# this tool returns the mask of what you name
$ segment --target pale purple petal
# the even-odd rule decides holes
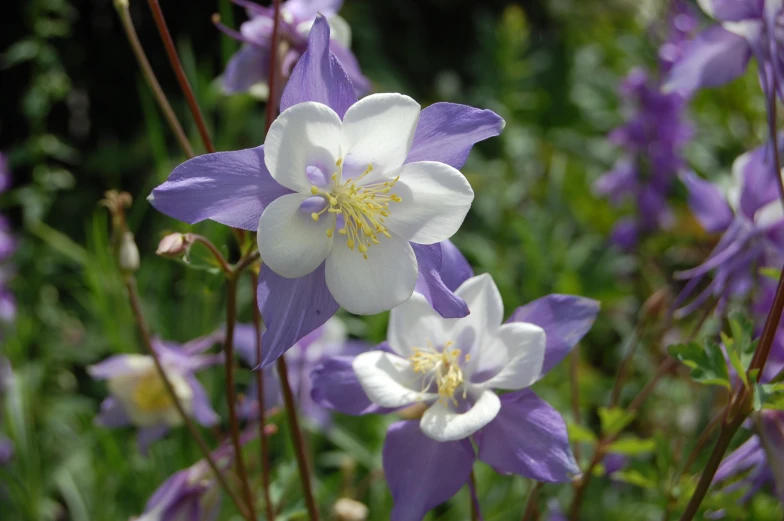
[[[424,435],[417,420],[393,423],[388,429],[383,449],[383,468],[394,502],[394,506],[390,517],[391,521],[420,521],[430,509],[446,501],[458,492],[469,480],[474,460],[473,450],[466,440],[447,442],[438,442]]]
[[[166,425],[160,425],[156,426],[152,426],[139,429],[137,436],[137,443],[141,454],[147,457],[149,445],[165,436],[169,432],[169,427]]]
[[[252,367],[258,366],[258,357],[257,348],[255,327],[251,325],[241,324],[236,324],[234,334],[234,349],[238,356],[247,364]]]
[[[96,423],[104,427],[110,427],[110,428],[123,426],[131,424],[131,420],[118,400],[113,397],[107,397],[101,404],[99,413],[95,419]]]
[[[665,84],[665,89],[676,91],[688,95],[700,88],[720,86],[742,75],[745,71],[751,55],[751,47],[746,39],[717,25],[707,28],[685,47],[683,56],[679,62],[675,64]]]
[[[740,170],[734,173],[740,177],[742,189],[740,196],[740,207],[743,214],[752,220],[759,209],[778,198],[778,188],[773,165],[773,151],[768,143],[754,149],[738,158],[732,168]],[[780,150],[782,144],[780,135],[779,140]]]
[[[294,68],[282,95],[280,107],[281,112],[294,105],[308,101],[318,102],[329,106],[342,118],[348,108],[357,101],[356,93],[346,72],[339,61],[330,50],[330,28],[325,18],[319,14],[311,29],[308,38],[308,48]]]
[[[181,492],[183,488],[187,486],[189,474],[189,469],[185,469],[177,472],[160,485],[146,503],[144,512],[146,512],[157,509],[165,505],[171,504]]]
[[[178,166],[164,183],[153,190],[149,200],[156,209],[173,218],[192,224],[208,219],[233,227],[254,231],[258,229],[259,219],[266,206],[279,197],[292,192],[274,181],[265,165],[263,146],[231,152],[219,152],[195,157]]]
[[[215,425],[220,422],[220,417],[211,406],[209,398],[202,384],[193,376],[187,376],[186,380],[190,386],[192,391],[192,415],[200,424],[206,427]]]
[[[406,163],[422,161],[438,161],[459,169],[463,166],[474,144],[478,142],[500,134],[505,124],[504,120],[491,110],[484,110],[464,105],[443,102],[430,105],[421,112],[410,151]]]
[[[685,172],[680,176],[689,193],[689,205],[696,218],[707,232],[714,233],[721,232],[728,228],[734,217],[733,211],[716,185],[698,177],[692,172]]]
[[[134,368],[129,362],[129,357],[125,355],[114,355],[99,363],[88,367],[87,372],[92,378],[97,380],[114,378],[130,372],[134,372]]]
[[[476,438],[479,449],[479,459],[491,465],[497,472],[515,474],[545,482],[567,482],[580,475],[580,470],[571,451],[565,422],[558,412],[529,389],[525,389],[500,396],[502,404],[499,414],[479,432]]]
[[[448,288],[442,279],[443,267],[443,252],[441,243],[426,245],[411,243],[413,249],[416,256],[419,268],[419,273],[415,287],[415,291],[423,295],[438,313],[445,318],[461,318],[469,315],[469,310],[465,301]]]
[[[14,446],[13,442],[9,439],[0,434],[0,467],[6,464],[13,458],[14,450]]]
[[[320,406],[350,415],[362,415],[372,413],[385,413],[391,411],[373,404],[366,395],[360,383],[352,366],[354,356],[334,356],[325,359],[315,367],[310,376],[312,383],[311,398]]]
[[[720,21],[727,22],[738,21],[763,17],[763,12],[764,0],[705,0],[701,4],[710,16]]]
[[[444,283],[450,290],[455,291],[461,284],[474,275],[472,268],[466,259],[456,246],[449,240],[447,240],[440,243],[442,247],[442,263],[441,278]]]
[[[269,365],[306,335],[320,326],[333,316],[339,307],[326,286],[324,264],[308,275],[294,279],[287,279],[276,274],[265,265],[261,269],[257,291],[259,307],[267,329],[263,336],[262,346],[263,348],[262,367]]]
[[[269,49],[251,44],[245,44],[239,51],[232,56],[227,65],[223,76],[222,85],[223,91],[228,94],[233,94],[247,91],[255,85],[262,82],[266,82],[268,73],[269,63]]]
[[[371,89],[371,83],[369,79],[363,75],[359,64],[356,58],[350,49],[345,48],[342,44],[333,39],[330,43],[330,49],[344,69],[352,84],[357,95],[361,96],[368,93]]]
[[[343,0],[287,0],[284,5],[286,10],[298,21],[312,20],[319,14],[326,16],[334,15],[339,11],[343,3]]]
[[[723,460],[720,465],[713,479],[714,484],[730,477],[738,474],[758,465],[764,464],[766,460],[766,455],[758,436],[754,435]]]
[[[525,322],[534,324],[544,328],[546,335],[545,357],[542,372],[543,376],[555,365],[562,360],[590,329],[600,310],[600,303],[595,300],[576,296],[553,294],[538,299],[516,309],[507,322]]]

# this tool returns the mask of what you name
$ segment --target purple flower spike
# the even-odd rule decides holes
[[[295,67],[282,96],[280,116],[273,122],[262,148],[200,156],[178,166],[165,183],[154,190],[150,201],[160,212],[191,223],[207,219],[246,229],[255,229],[263,263],[257,295],[265,325],[263,367],[269,364],[305,336],[326,322],[341,306],[355,314],[375,314],[403,303],[416,289],[447,318],[467,315],[467,305],[456,295],[443,277],[455,260],[450,246],[438,246],[456,233],[472,203],[474,193],[466,179],[453,165],[461,165],[473,144],[501,132],[503,120],[491,112],[453,104],[439,104],[422,111],[414,99],[398,94],[376,94],[357,101],[350,78],[330,43],[330,28],[325,17],[318,15],[309,33],[307,49]]]

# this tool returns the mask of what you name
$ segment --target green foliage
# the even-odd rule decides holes
[[[702,344],[695,341],[684,344],[676,344],[669,347],[669,354],[691,369],[691,377],[696,381],[706,385],[718,385],[728,389],[731,387],[728,369],[724,358],[724,354],[719,344],[714,341],[708,340]]]

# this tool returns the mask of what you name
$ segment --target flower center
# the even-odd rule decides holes
[[[389,203],[402,201],[398,195],[390,192],[399,179],[399,176],[390,181],[358,185],[360,181],[372,172],[372,165],[368,165],[367,169],[358,177],[342,180],[342,159],[336,162],[338,170],[331,175],[332,183],[328,191],[323,190],[315,186],[311,186],[311,194],[323,196],[328,203],[321,211],[311,213],[312,219],[317,222],[323,213],[341,214],[343,218],[343,226],[337,233],[346,236],[346,246],[353,251],[355,247],[367,260],[367,250],[374,244],[379,244],[378,235],[382,234],[387,237],[391,237],[384,223],[385,219],[390,215]],[[327,236],[332,238],[336,224],[326,231]]]
[[[143,411],[148,412],[156,412],[166,410],[173,406],[173,402],[162,380],[156,372],[149,372],[140,378],[132,394],[132,398],[137,407]]]
[[[448,341],[440,352],[429,343],[427,348],[414,348],[413,353],[409,358],[415,373],[428,375],[423,382],[423,393],[435,383],[441,398],[445,400],[450,400],[456,405],[457,401],[454,397],[456,391],[462,384],[464,380],[463,373],[460,367],[460,357],[462,353],[460,349],[448,349],[454,342]],[[471,355],[466,355],[465,360],[469,360]],[[464,398],[466,392],[464,388]]]

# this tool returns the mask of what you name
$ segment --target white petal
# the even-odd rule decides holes
[[[367,251],[367,260],[356,248],[352,250],[347,247],[343,236],[336,235],[334,245],[326,261],[326,283],[335,300],[349,312],[364,315],[374,314],[391,309],[408,299],[413,293],[418,273],[416,257],[408,241],[393,235],[391,238],[379,237],[380,244],[373,244]]]
[[[354,359],[353,367],[358,379],[369,399],[377,405],[384,407],[400,407],[420,401],[436,399],[439,395],[431,393],[423,393],[414,386],[421,385],[421,376],[416,374],[411,367],[410,362],[394,354],[376,350],[360,354]]]
[[[346,160],[352,163],[364,165],[371,164],[377,171],[388,172],[402,166],[410,150],[420,111],[420,105],[410,97],[399,94],[387,93],[383,94],[373,94],[362,99],[348,109],[343,119],[341,147]]]
[[[391,310],[388,328],[388,341],[392,350],[406,359],[411,356],[415,347],[426,347],[429,341],[435,347],[441,347],[448,339],[444,337],[443,327],[444,319],[435,311],[430,303],[420,293],[414,293],[409,299]]]
[[[331,250],[333,240],[327,236],[327,229],[333,226],[334,216],[325,213],[315,222],[307,212],[300,210],[300,204],[310,195],[304,194],[289,194],[280,197],[274,201],[265,209],[259,222],[258,241],[259,252],[263,261],[278,275],[288,278],[297,278],[312,272],[323,262]]]
[[[533,324],[517,322],[502,325],[497,332],[496,337],[482,347],[477,354],[477,362],[479,366],[486,366],[495,365],[498,370],[497,374],[482,384],[487,387],[514,390],[520,389],[530,386],[540,377],[544,358],[546,335],[542,328]]]
[[[471,409],[465,412],[461,413],[453,409],[451,405],[443,400],[434,403],[424,414],[420,422],[420,427],[426,435],[440,442],[459,440],[468,437],[486,425],[496,417],[501,407],[500,400],[496,394],[489,390],[483,390]]]
[[[328,106],[314,102],[304,102],[288,108],[275,119],[270,128],[264,143],[265,163],[273,178],[282,185],[297,192],[310,193],[310,184],[305,171],[308,166],[317,166],[326,172],[333,173],[336,169],[336,163],[340,156],[341,121],[338,115]]]
[[[443,241],[454,235],[462,224],[474,198],[474,193],[465,176],[453,167],[439,162],[426,161],[407,164],[389,176],[400,175],[393,192],[401,198],[401,202],[390,204],[390,214],[385,223],[392,232],[412,242],[423,244],[431,244]]]
[[[485,343],[487,336],[495,334],[503,319],[503,303],[499,292],[490,274],[482,274],[466,280],[454,293],[464,299],[470,311],[469,315],[463,318],[444,321],[445,333],[449,340],[455,342],[455,347],[459,349],[465,354],[471,354]]]

